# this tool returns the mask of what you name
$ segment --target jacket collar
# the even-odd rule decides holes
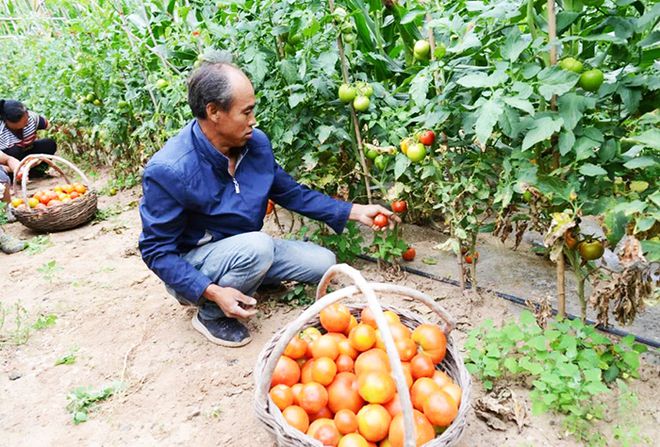
[[[215,168],[220,170],[224,173],[228,173],[228,167],[229,159],[223,154],[215,148],[203,132],[197,119],[194,119],[192,123],[193,144],[196,150]],[[248,144],[241,149],[241,151],[238,162],[244,157],[248,150]]]

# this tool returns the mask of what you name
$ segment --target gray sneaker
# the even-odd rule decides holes
[[[0,230],[0,250],[6,254],[10,254],[18,252],[23,250],[26,246],[25,242],[11,236],[5,233]]]
[[[7,223],[13,223],[17,221],[17,220],[13,213],[11,209],[12,208],[8,206],[6,212],[6,219]]]
[[[205,320],[200,316],[197,310],[192,319],[192,326],[210,341],[215,344],[227,347],[239,347],[248,344],[251,340],[248,329],[236,319],[223,316],[215,320]]]

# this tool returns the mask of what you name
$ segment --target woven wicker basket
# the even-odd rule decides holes
[[[61,163],[74,171],[82,180],[88,190],[85,194],[70,202],[43,209],[35,209],[27,207],[13,208],[12,210],[17,220],[27,227],[40,232],[51,232],[71,229],[90,221],[96,213],[97,207],[97,195],[89,186],[89,181],[85,174],[72,163],[63,158],[52,155],[38,154],[40,155],[29,155],[22,160],[17,171],[22,174],[20,196],[27,205],[28,199],[27,187],[29,172],[31,168],[43,162],[55,169],[64,179],[65,183],[71,183],[69,179],[64,172],[55,162]],[[16,196],[18,192],[17,179],[21,176],[15,175],[12,193]]]
[[[436,304],[432,298],[411,288],[383,283],[368,283],[358,271],[347,265],[343,264],[331,267],[322,279],[317,290],[317,301],[300,315],[297,319],[277,332],[259,355],[254,371],[256,384],[255,389],[255,409],[257,416],[265,425],[268,431],[273,434],[279,446],[308,447],[323,447],[321,443],[294,428],[285,421],[280,410],[269,397],[271,378],[277,362],[291,339],[305,327],[310,326],[321,328],[319,313],[322,309],[335,302],[348,298],[364,298],[374,314],[388,353],[403,412],[405,436],[404,447],[415,447],[411,398],[405,381],[400,360],[383,313],[383,308],[391,310],[399,315],[403,324],[411,329],[427,321],[411,312],[390,306],[382,306],[377,297],[389,296],[412,299],[421,302],[433,310],[442,319],[443,329],[447,335],[447,350],[445,360],[436,367],[446,372],[462,390],[462,397],[457,417],[444,432],[424,445],[428,447],[444,447],[454,445],[463,433],[470,404],[471,379],[450,333],[454,326],[453,321],[446,311]],[[329,281],[340,272],[352,279],[356,285],[344,288],[325,295]],[[352,314],[357,317],[364,306],[347,304]]]

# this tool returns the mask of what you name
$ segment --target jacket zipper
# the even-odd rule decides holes
[[[230,174],[231,177],[234,185],[235,191],[236,194],[240,194],[240,186],[235,176]],[[234,171],[234,174],[236,174],[238,168],[240,164],[240,163],[244,157],[244,153],[243,155],[242,153],[237,161]]]

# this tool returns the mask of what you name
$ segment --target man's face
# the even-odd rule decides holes
[[[28,120],[28,113],[26,112],[21,119],[17,122],[11,122],[7,120],[5,121],[6,125],[9,129],[14,130],[16,131],[21,130],[26,127]]]
[[[251,137],[253,128],[257,124],[254,115],[254,110],[256,99],[252,85],[248,78],[240,71],[230,70],[229,75],[229,80],[232,87],[233,99],[231,107],[227,112],[216,108],[207,106],[207,112],[209,120],[213,122],[215,130],[222,139],[223,142],[231,147],[243,147]]]

